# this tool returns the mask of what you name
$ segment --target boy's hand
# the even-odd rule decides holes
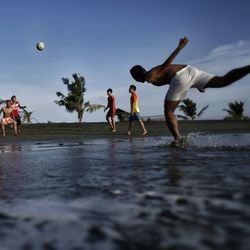
[[[179,45],[178,47],[182,49],[183,48],[184,48],[189,41],[187,37],[185,37],[181,39],[180,38]]]

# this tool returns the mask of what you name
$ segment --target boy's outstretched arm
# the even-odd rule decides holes
[[[187,37],[182,38],[180,39],[178,47],[177,47],[174,51],[168,58],[161,66],[164,68],[169,66],[181,50],[182,49],[184,48],[189,41]]]

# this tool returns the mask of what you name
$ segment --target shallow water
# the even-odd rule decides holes
[[[29,142],[18,144],[0,144],[0,250],[31,249],[121,249],[180,250],[193,249],[250,249],[250,134],[227,134],[223,135],[191,134],[188,137],[189,145],[186,149],[171,148],[167,145],[171,142],[171,137],[155,137],[127,139],[73,141],[69,142],[53,141],[38,143]]]

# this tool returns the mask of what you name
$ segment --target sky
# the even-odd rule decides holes
[[[156,87],[149,84],[137,83],[131,77],[129,71],[133,65],[139,64],[148,69],[163,63],[177,46],[180,38],[187,35],[189,42],[176,58],[174,63],[183,64],[190,64],[200,69],[216,75],[222,75],[234,68],[250,64],[250,34],[249,30],[250,18],[250,0],[206,0],[202,1],[192,0],[187,1],[157,0],[47,0],[40,1],[31,0],[1,0],[0,17],[0,98],[6,100],[15,94],[22,105],[26,105],[29,111],[34,111],[33,116],[40,122],[77,122],[77,114],[66,112],[64,107],[57,106],[53,101],[57,99],[56,92],[67,93],[66,87],[62,82],[62,76],[72,80],[72,73],[78,73],[85,77],[87,91],[84,96],[86,102],[107,105],[106,89],[112,88],[116,99],[117,107],[129,111],[129,97],[128,88],[131,83],[136,85],[139,98],[139,104],[142,116],[159,115],[163,114],[163,102],[169,86]],[[209,103],[209,107],[201,118],[206,119],[223,119],[228,103],[236,100],[245,102],[245,115],[250,116],[250,74],[239,81],[228,87],[219,89],[207,89],[206,93],[202,94],[195,89],[191,89],[187,96],[197,103],[198,111]],[[84,120],[88,122],[104,121],[105,113],[101,110],[94,113],[84,115]],[[44,51],[40,52],[36,50],[35,46],[38,41],[44,42],[46,47]]]

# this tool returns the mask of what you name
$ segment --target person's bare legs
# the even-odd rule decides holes
[[[112,123],[109,118],[110,117],[106,116],[106,119],[112,131],[114,129]]]
[[[147,131],[142,120],[139,120],[139,123],[143,131],[142,135],[146,135],[147,133]]]
[[[176,141],[180,141],[181,140],[181,136],[180,135],[178,123],[176,117],[174,113],[176,109],[180,102],[181,101],[165,101],[165,105],[164,109],[165,117],[167,124],[168,127],[171,133]]]
[[[1,127],[2,128],[2,132],[4,137],[6,136],[5,129],[5,125],[3,123]]]
[[[17,132],[19,136],[21,133],[21,125],[17,125]]]
[[[216,76],[211,79],[206,85],[205,88],[209,88],[207,87],[213,88],[217,88],[224,87],[230,85],[234,82],[242,78],[248,74],[250,73],[250,65],[232,70],[223,76]]]
[[[18,136],[17,129],[17,124],[15,123],[13,124],[14,130],[15,137],[16,136]]]
[[[116,127],[114,117],[111,117],[111,121],[112,127],[112,129],[113,127],[112,132],[116,132]]]
[[[134,124],[134,121],[131,121],[129,122],[128,135],[131,135],[131,130]]]

